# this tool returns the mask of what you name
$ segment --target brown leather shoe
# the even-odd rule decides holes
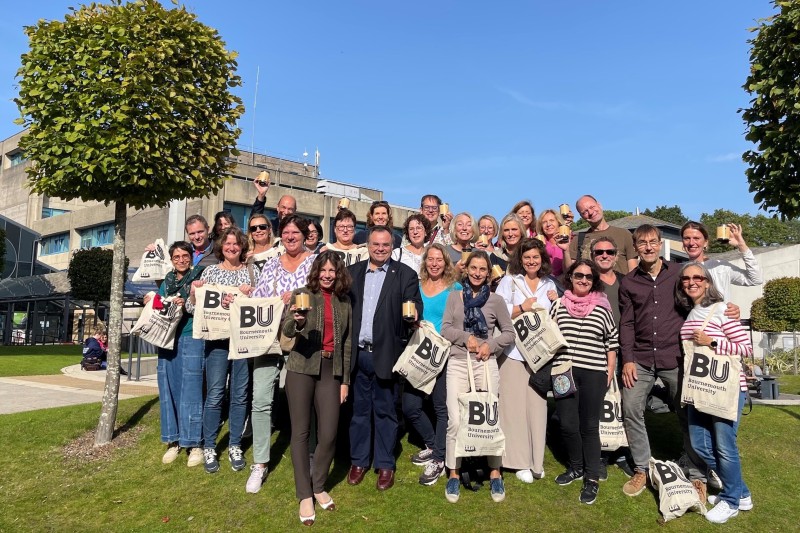
[[[390,469],[378,469],[378,479],[376,485],[377,489],[382,491],[387,490],[394,485],[394,479],[395,471]]]
[[[352,465],[349,471],[347,478],[347,483],[351,485],[356,485],[360,484],[363,480],[367,472],[367,468]]]

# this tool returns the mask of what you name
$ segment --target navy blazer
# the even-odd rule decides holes
[[[406,265],[396,261],[389,260],[386,265],[387,271],[376,308],[373,324],[373,361],[376,376],[381,379],[391,379],[393,367],[408,342],[410,325],[402,316],[402,303],[409,300],[415,302],[418,316],[422,317],[423,305],[419,288],[419,278],[415,271]],[[358,343],[362,319],[365,278],[369,260],[364,260],[348,267],[352,280],[350,295],[353,308],[352,318],[353,324],[353,334],[351,365],[351,371],[355,369],[359,350]]]

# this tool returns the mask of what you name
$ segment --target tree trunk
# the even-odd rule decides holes
[[[125,241],[127,210],[127,206],[123,199],[115,203],[115,231],[113,245],[113,255],[112,278],[110,296],[110,311],[108,333],[108,351],[105,387],[102,402],[101,412],[95,435],[95,446],[100,446],[111,442],[115,425],[118,406],[118,397],[120,382],[120,358],[124,283],[126,275],[125,269]]]

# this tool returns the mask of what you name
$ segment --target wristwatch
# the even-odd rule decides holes
[[[713,349],[716,349],[718,345],[718,344],[717,340],[712,340],[709,346]]]

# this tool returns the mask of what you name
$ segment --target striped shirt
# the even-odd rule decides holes
[[[749,336],[739,321],[729,318],[724,315],[726,308],[724,303],[708,307],[695,306],[689,314],[681,330],[681,341],[692,341],[694,331],[702,328],[704,322],[709,313],[713,309],[714,313],[703,331],[710,337],[718,342],[715,352],[718,355],[725,355],[743,357],[752,356],[752,347]],[[744,372],[740,372],[740,388],[743,392],[748,390]]]
[[[611,311],[603,307],[597,306],[584,318],[578,318],[571,316],[563,305],[555,304],[550,308],[550,315],[557,324],[569,346],[558,351],[555,360],[559,361],[570,360],[575,367],[607,373],[608,367],[608,352],[617,352],[619,348],[618,330],[613,318]]]

